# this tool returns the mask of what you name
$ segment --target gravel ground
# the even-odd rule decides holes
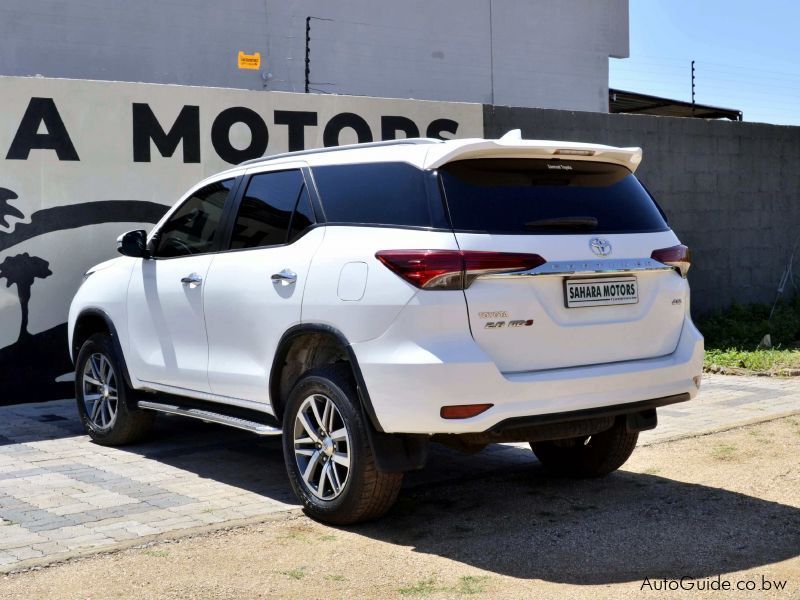
[[[703,598],[729,595],[715,590],[659,591],[665,580],[692,576],[695,585],[755,585],[755,592],[731,592],[735,597],[800,598],[800,416],[638,449],[623,470],[599,481],[572,481],[548,477],[535,462],[530,468],[452,484],[421,487],[404,491],[395,509],[380,522],[348,528],[325,527],[302,516],[78,560],[0,578],[0,597],[25,599],[118,598],[338,598],[342,597],[457,598],[462,596],[512,598],[609,598],[649,596]],[[787,582],[784,590],[762,590],[763,580]]]

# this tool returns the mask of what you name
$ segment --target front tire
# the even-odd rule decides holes
[[[580,478],[602,477],[620,468],[628,459],[632,453],[638,440],[638,431],[628,431],[625,418],[618,418],[610,429],[588,436],[553,441],[531,442],[533,452],[547,470],[556,475]]]
[[[78,354],[75,373],[75,388],[78,411],[85,430],[94,442],[102,445],[113,446],[128,444],[137,441],[146,435],[150,429],[155,418],[152,412],[130,408],[128,403],[133,392],[126,384],[122,369],[122,362],[114,348],[108,335],[102,334],[94,334],[84,343]]]
[[[309,516],[320,521],[340,525],[357,523],[381,517],[394,504],[402,483],[403,473],[381,473],[377,468],[367,435],[365,420],[352,379],[352,374],[348,365],[335,365],[312,370],[302,376],[289,395],[283,418],[283,442],[285,463],[292,488]]]

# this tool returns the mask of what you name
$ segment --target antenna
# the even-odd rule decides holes
[[[695,108],[695,60],[691,60],[691,91],[692,111],[694,114]]]

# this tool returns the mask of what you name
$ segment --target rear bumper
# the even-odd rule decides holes
[[[703,338],[690,319],[686,318],[676,350],[670,355],[649,359],[534,372],[502,374],[469,335],[414,343],[408,339],[408,332],[399,321],[380,338],[351,346],[359,363],[375,414],[383,430],[389,433],[451,434],[484,432],[507,426],[508,421],[561,420],[579,419],[607,408],[619,414],[653,407],[636,404],[678,397],[681,401],[693,398],[699,391],[694,379],[701,374],[703,361]],[[478,416],[467,419],[442,419],[439,412],[443,405],[493,403],[493,407]]]
[[[504,420],[492,427],[489,432],[498,434],[517,429],[545,425],[567,423],[575,421],[612,417],[650,410],[657,408],[690,400],[690,395],[686,393],[671,396],[618,405],[599,407],[559,413],[553,413],[523,417],[516,417]]]

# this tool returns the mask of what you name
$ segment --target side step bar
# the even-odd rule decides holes
[[[174,405],[142,400],[137,403],[139,408],[149,410],[193,418],[208,422],[216,423],[240,429],[262,436],[278,436],[282,434],[282,430],[272,426],[254,421],[244,419],[210,411],[194,408],[184,408]]]

